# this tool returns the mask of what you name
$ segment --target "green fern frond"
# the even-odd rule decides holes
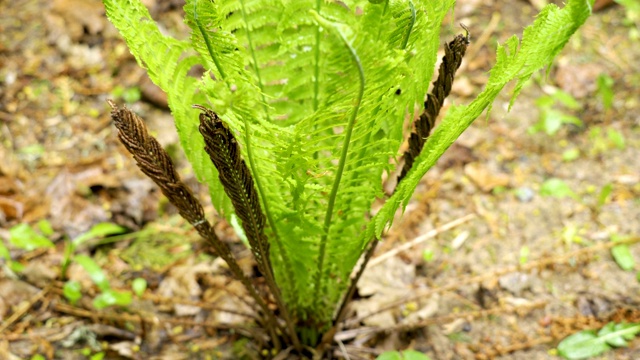
[[[575,31],[584,23],[591,13],[592,0],[571,0],[561,9],[552,4],[545,6],[533,24],[525,29],[521,43],[515,35],[504,44],[498,46],[496,63],[491,72],[486,87],[478,97],[468,106],[451,106],[445,118],[425,144],[425,149],[417,159],[412,169],[393,195],[384,205],[367,227],[361,238],[363,247],[372,236],[379,237],[384,229],[392,219],[399,206],[406,205],[419,181],[445,151],[459,136],[484,110],[489,108],[496,97],[506,84],[514,79],[518,81],[512,100],[517,96],[524,82],[536,71],[550,64],[553,59]]]

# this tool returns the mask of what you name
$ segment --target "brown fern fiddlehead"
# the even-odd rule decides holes
[[[260,269],[264,273],[271,272],[269,261],[269,244],[264,232],[265,218],[262,212],[257,192],[250,171],[241,156],[239,146],[233,134],[219,118],[216,113],[200,105],[193,106],[201,110],[199,130],[205,141],[205,150],[218,171],[220,180],[226,193],[232,201],[236,214],[240,219],[253,253]]]
[[[230,198],[235,210],[236,215],[241,219],[242,225],[259,268],[263,274],[289,329],[289,335],[296,348],[300,348],[299,341],[293,327],[293,323],[276,283],[269,258],[269,242],[264,233],[265,217],[262,212],[258,195],[251,173],[245,162],[242,158],[239,146],[233,134],[216,113],[200,105],[193,106],[203,112],[199,115],[200,124],[199,129],[205,141],[205,150],[218,171],[220,180],[226,193]]]
[[[156,139],[149,134],[146,126],[141,118],[125,107],[120,110],[113,101],[107,100],[112,109],[111,116],[119,132],[118,137],[137,162],[138,167],[159,186],[162,192],[178,210],[180,215],[192,225],[198,232],[200,236],[211,244],[219,256],[225,261],[236,278],[242,283],[259,306],[267,320],[274,328],[279,325],[272,312],[254,287],[250,280],[243,272],[234,257],[228,245],[220,240],[213,228],[204,215],[203,207],[191,191],[181,179],[175,170],[172,160]]]
[[[404,156],[404,164],[401,173],[398,177],[398,183],[403,179],[412,167],[416,157],[420,154],[442,107],[444,100],[450,93],[455,74],[457,70],[461,65],[462,59],[470,42],[469,30],[462,24],[460,25],[466,30],[466,35],[458,35],[449,43],[445,45],[445,53],[439,69],[438,77],[433,83],[433,88],[424,104],[424,111],[414,122],[414,129],[409,138],[409,147]]]

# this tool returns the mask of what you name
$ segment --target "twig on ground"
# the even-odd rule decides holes
[[[156,319],[149,319],[137,314],[129,314],[110,312],[98,312],[87,310],[62,303],[57,303],[53,306],[53,310],[63,313],[69,314],[78,317],[88,318],[92,319],[96,322],[101,319],[106,320],[141,323],[144,322],[153,323]],[[162,319],[162,323],[167,323],[176,325],[191,326],[197,326],[227,330],[233,330],[249,337],[254,337],[257,335],[251,331],[253,329],[227,324],[216,324],[209,322],[191,320],[183,319],[168,318]]]
[[[152,294],[144,294],[142,298],[158,303],[171,304],[179,304],[184,305],[195,306],[207,310],[224,312],[253,319],[258,320],[257,314],[248,313],[237,310],[231,309],[226,309],[207,302],[201,301],[195,301],[187,299],[181,298],[168,298],[163,296]],[[254,305],[250,303],[245,301],[240,295],[235,294],[231,292],[226,292],[242,301],[252,309]]]
[[[53,286],[54,285],[50,284],[43,289],[39,292],[30,298],[28,302],[24,303],[7,319],[0,326],[0,333],[4,332],[10,326],[24,315],[32,308],[35,303],[39,301],[50,291]]]
[[[501,16],[499,12],[494,12],[489,22],[486,26],[481,34],[477,39],[473,41],[473,45],[470,45],[466,56],[467,59],[474,59],[480,50],[489,39],[496,29],[500,22]],[[468,66],[468,61],[462,63],[458,71],[463,72]]]
[[[339,346],[341,352],[346,360],[351,360],[350,358],[343,342],[339,340],[336,340]]]
[[[369,263],[369,267],[373,267],[379,264],[403,251],[405,251],[436,236],[441,233],[451,229],[475,218],[476,214],[468,214],[461,218],[454,220],[424,234],[417,237],[416,238],[372,259]]]
[[[509,305],[500,306],[489,309],[477,310],[452,314],[426,319],[419,322],[408,324],[397,324],[393,326],[383,327],[365,327],[338,332],[335,336],[336,341],[345,341],[354,338],[359,335],[370,333],[376,333],[396,331],[407,331],[432,325],[436,325],[450,322],[456,319],[464,318],[465,319],[471,319],[506,313],[512,313],[518,311],[528,311],[545,306],[548,302],[543,300],[533,302],[528,304],[515,306]]]

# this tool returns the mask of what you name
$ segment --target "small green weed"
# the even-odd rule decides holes
[[[598,331],[590,330],[581,331],[566,338],[558,345],[558,354],[566,359],[584,359],[594,357],[614,348],[628,346],[628,341],[632,340],[640,331],[640,323],[620,323],[618,324],[611,322]]]
[[[79,264],[89,275],[101,292],[94,300],[93,304],[98,309],[113,305],[125,306],[131,303],[132,297],[131,291],[118,291],[111,288],[110,282],[100,266],[90,257],[86,255],[76,255],[75,253],[78,247],[90,240],[123,233],[127,229],[111,223],[99,223],[86,232],[71,240],[66,240],[64,255],[60,271],[61,278],[66,279],[67,269],[72,262]],[[25,223],[19,224],[13,227],[9,231],[10,236],[9,241],[11,245],[19,249],[30,251],[46,248],[55,248],[54,243],[48,238],[55,233],[50,223],[46,220],[42,220],[32,227]],[[63,287],[63,295],[74,305],[82,296],[81,284],[76,281],[67,281]],[[15,273],[19,273],[24,269],[24,265],[11,259],[9,248],[0,242],[0,257],[5,259],[10,270]],[[135,279],[132,285],[134,292],[139,296],[146,290],[146,281],[142,279]]]
[[[395,351],[388,351],[381,354],[375,360],[430,360],[430,357],[420,352],[413,350],[406,350],[401,352]]]
[[[567,110],[573,111],[581,109],[580,103],[569,94],[561,90],[557,90],[553,94],[540,97],[536,100],[536,104],[540,110],[540,117],[539,121],[528,129],[530,134],[534,134],[540,131],[544,131],[549,136],[555,135],[561,128],[564,124],[572,124],[578,126],[584,125],[581,120],[575,116],[567,114]]]
[[[614,94],[613,89],[614,81],[611,77],[606,74],[601,74],[597,79],[597,90],[598,94],[602,101],[604,109],[607,110],[611,109],[613,104]]]

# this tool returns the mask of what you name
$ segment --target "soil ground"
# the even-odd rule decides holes
[[[402,219],[396,221],[378,250],[378,258],[363,277],[347,330],[336,335],[345,346],[334,351],[337,358],[368,359],[386,350],[417,349],[436,359],[553,359],[559,340],[583,329],[598,329],[610,321],[640,322],[640,265],[624,272],[611,255],[613,240],[626,240],[637,262],[640,257],[640,195],[640,63],[639,30],[624,7],[612,5],[595,13],[556,59],[554,67],[530,80],[508,113],[509,93],[505,90],[487,117],[478,119],[423,180]],[[160,142],[181,159],[174,127],[162,93],[149,82],[104,14],[99,0],[22,0],[0,3],[0,238],[8,245],[9,229],[21,223],[34,225],[45,218],[52,225],[55,248],[26,251],[11,248],[11,258],[25,267],[16,275],[4,260],[0,274],[0,359],[29,359],[38,354],[47,359],[81,359],[104,355],[109,359],[195,359],[234,358],[243,347],[242,337],[223,326],[247,321],[240,315],[216,310],[231,307],[244,311],[228,293],[241,288],[209,257],[195,234],[162,199],[152,182],[142,175],[118,141],[105,99],[131,102],[129,107],[145,118]],[[442,43],[452,38],[460,21],[470,27],[473,39],[448,101],[467,104],[482,89],[495,58],[495,47],[530,23],[538,10],[529,2],[461,0],[456,5],[455,20],[443,28]],[[134,232],[83,245],[77,253],[90,255],[102,266],[113,289],[127,289],[133,278],[145,278],[150,289],[126,311],[93,309],[91,299],[100,293],[86,274],[75,262],[68,270],[70,278],[80,282],[85,296],[73,307],[61,295],[63,284],[57,276],[64,254],[65,238],[74,238],[98,223],[109,221],[126,227]],[[183,29],[180,1],[145,1],[170,32]],[[640,359],[640,338],[635,339],[626,347],[602,354],[601,359]],[[545,119],[576,117],[581,124],[563,124],[554,135],[530,130]],[[227,224],[221,222],[216,226],[243,256],[242,264],[249,270],[253,264]],[[206,198],[206,189],[199,188],[184,160],[178,171]],[[424,240],[408,250],[387,253],[423,235]],[[570,94],[576,105],[561,103],[558,89]],[[570,189],[547,191],[557,178]],[[429,237],[424,235],[452,221],[458,223]],[[613,93],[611,106],[605,104],[607,88]],[[597,85],[607,78],[613,80],[610,87]]]

